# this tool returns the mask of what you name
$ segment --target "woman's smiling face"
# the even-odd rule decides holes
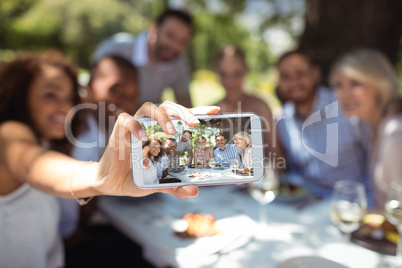
[[[345,115],[350,116],[356,116],[364,120],[369,120],[372,112],[379,108],[379,102],[380,97],[377,90],[373,86],[367,85],[340,73],[336,73],[334,77],[334,89],[343,111]]]
[[[43,65],[40,71],[36,76],[29,90],[27,100],[33,123],[41,136],[46,139],[50,140],[57,139],[61,139],[65,137],[65,123],[68,113],[73,107],[74,100],[73,83],[66,73],[62,70],[54,66],[48,65]]]
[[[150,145],[151,145],[150,154],[155,157],[160,153],[161,149],[161,145],[158,141],[154,140],[151,140]]]

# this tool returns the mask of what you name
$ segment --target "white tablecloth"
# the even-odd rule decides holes
[[[181,180],[186,182],[203,181],[226,180],[235,181],[244,179],[244,175],[240,175],[233,173],[233,171],[229,168],[218,168],[220,169],[214,168],[215,169],[209,168],[200,169],[198,168],[187,168],[181,172],[177,172],[170,171],[169,174]],[[196,173],[199,172],[204,176],[197,178],[199,177],[189,177],[192,173]]]
[[[362,268],[383,267],[381,263],[392,257],[379,254],[351,243],[346,244],[337,228],[329,220],[329,201],[323,201],[317,202],[301,210],[289,204],[274,202],[265,207],[268,217],[267,224],[259,224],[259,204],[245,193],[238,192],[239,186],[228,185],[226,186],[200,187],[200,193],[197,197],[184,200],[165,194],[157,194],[142,198],[128,198],[102,197],[99,203],[100,208],[117,228],[143,247],[144,257],[150,262],[159,267],[275,267],[282,262],[293,257],[302,256],[318,256],[338,262],[350,267]],[[211,249],[205,240],[192,240],[180,243],[177,237],[173,237],[171,226],[172,221],[182,217],[188,212],[212,213],[218,221],[225,219],[229,222],[236,224],[242,222],[238,219],[253,219],[249,221],[244,221],[244,226],[239,226],[240,230],[246,230],[236,239],[232,240],[220,250]],[[224,241],[214,241],[219,244]]]

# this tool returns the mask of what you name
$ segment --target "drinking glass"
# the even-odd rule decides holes
[[[392,223],[397,229],[399,235],[398,244],[397,242],[396,260],[398,264],[402,264],[402,184],[393,181],[390,188],[388,198],[385,204],[386,217],[390,223]]]
[[[211,158],[209,161],[209,166],[212,168],[214,168],[216,164],[216,162],[214,158]]]
[[[265,206],[269,203],[273,201],[278,193],[279,187],[278,177],[276,172],[270,165],[265,168],[265,173],[263,178],[257,182],[251,183],[249,185],[249,192],[251,196],[259,203],[259,211],[260,223],[265,224],[267,223],[267,219],[266,210]]]
[[[188,158],[185,156],[181,156],[180,159],[180,166],[186,166],[188,161]]]
[[[249,176],[251,176],[251,169],[253,166],[252,158],[252,154],[251,150],[247,150],[249,151],[246,151],[244,158],[244,165],[249,171]]]
[[[335,183],[331,201],[331,208],[330,217],[332,221],[340,230],[344,235],[345,240],[347,243],[350,241],[350,237],[351,233],[359,228],[361,224],[367,209],[367,202],[363,184],[353,181],[341,180]]]
[[[239,163],[238,159],[231,159],[230,162],[230,166],[233,172],[236,173],[236,172],[239,167]]]
[[[197,153],[197,166],[200,166],[201,164],[201,169],[205,168],[204,167],[205,162],[203,153]]]

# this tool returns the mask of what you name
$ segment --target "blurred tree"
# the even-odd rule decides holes
[[[332,1],[306,0],[307,8],[305,15],[305,30],[299,41],[299,48],[305,50],[311,54],[313,58],[323,69],[323,82],[327,83],[331,64],[342,54],[359,47],[373,48],[381,51],[395,64],[399,58],[398,55],[400,52],[402,32],[401,13],[402,15],[402,1],[394,0],[374,0],[356,1],[344,0]]]
[[[66,53],[82,66],[87,67],[94,48],[103,39],[117,32],[127,31],[135,34],[148,27],[151,19],[150,14],[154,15],[160,12],[164,7],[163,1],[107,0],[98,1],[94,0],[54,0],[19,0],[15,1],[9,0],[2,0],[0,6],[0,30],[2,34],[0,38],[2,48],[10,48],[18,50],[30,50],[41,51],[51,47],[58,48]]]

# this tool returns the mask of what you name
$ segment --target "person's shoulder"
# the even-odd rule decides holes
[[[398,136],[402,135],[402,114],[398,114],[398,115],[391,116],[386,118],[384,121],[382,130],[383,132],[383,136],[387,137],[392,136],[398,135]]]
[[[319,95],[321,100],[325,102],[327,104],[337,101],[337,99],[334,90],[323,85],[319,85],[316,90]]]
[[[36,138],[34,133],[31,127],[30,128],[27,124],[17,121],[7,121],[0,124],[0,140],[3,141],[20,140],[24,140],[34,142],[36,142]]]

